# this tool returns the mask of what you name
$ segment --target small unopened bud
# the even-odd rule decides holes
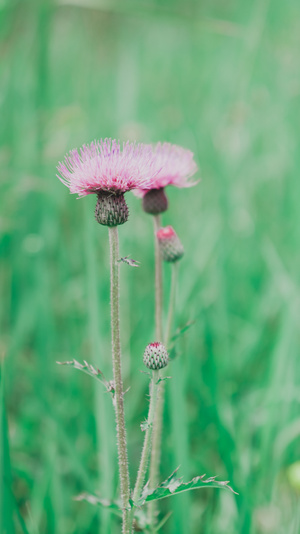
[[[128,219],[128,207],[125,200],[123,192],[116,194],[112,192],[106,191],[102,191],[97,194],[98,198],[95,210],[95,217],[98,223],[104,225],[111,227],[117,226],[125,223]]]
[[[168,207],[168,201],[167,197],[163,188],[158,189],[151,189],[144,195],[143,200],[143,207],[144,211],[150,214],[155,215],[159,214],[166,211]]]
[[[167,365],[169,360],[168,353],[166,349],[162,343],[158,342],[155,342],[148,344],[146,348],[144,353],[143,360],[144,364],[150,369],[154,370],[158,370],[163,368]]]
[[[162,255],[164,261],[169,262],[176,262],[182,257],[184,253],[184,249],[182,244],[180,240],[172,226],[169,226],[162,228],[157,231],[157,237]]]

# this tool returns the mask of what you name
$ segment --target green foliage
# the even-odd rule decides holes
[[[182,337],[195,323],[195,321],[189,321],[182,327],[177,329],[174,335],[171,337],[169,351],[169,356],[170,360],[174,360],[178,355],[176,348],[177,348],[178,344],[178,343]]]
[[[9,448],[9,441],[6,414],[4,402],[3,371],[3,366],[0,371],[0,448],[0,532],[4,534],[15,534],[15,529],[13,520],[14,504],[14,499],[12,491],[12,483],[10,459]]]
[[[186,491],[204,488],[210,488],[227,489],[234,493],[236,493],[229,485],[229,481],[217,481],[215,476],[213,477],[205,478],[205,475],[199,476],[194,478],[189,482],[183,483],[181,478],[176,477],[177,469],[163,482],[154,490],[150,491],[147,484],[145,487],[139,500],[133,504],[137,506],[141,506],[148,502],[163,499]]]
[[[229,481],[217,481],[215,477],[205,478],[205,475],[200,476],[193,478],[189,483],[183,483],[181,479],[176,476],[178,469],[176,469],[171,475],[154,490],[150,491],[147,483],[143,490],[140,498],[135,502],[131,501],[129,509],[134,509],[134,516],[140,528],[147,530],[150,526],[147,519],[147,514],[140,509],[146,504],[152,501],[159,500],[191,490],[209,488],[226,489],[234,493],[236,493],[229,485]],[[121,517],[121,501],[112,501],[84,492],[77,496],[74,500],[81,501],[85,501],[95,506],[98,506],[106,508],[115,514]],[[166,520],[164,520],[157,529],[157,532],[162,527]]]
[[[76,200],[55,177],[57,163],[67,151],[100,136],[151,142],[165,140],[193,149],[200,167],[200,184],[187,190],[167,189],[170,209],[163,215],[163,225],[173,224],[186,250],[179,269],[178,307],[174,330],[194,318],[196,324],[176,341],[177,358],[170,362],[166,392],[161,481],[179,464],[185,481],[194,473],[217,472],[223,480],[230,479],[240,495],[215,491],[184,492],[177,498],[160,500],[161,517],[173,512],[163,529],[164,534],[200,534],[234,534],[299,534],[297,463],[299,459],[299,335],[300,239],[299,32],[300,0],[223,1],[219,0],[66,1],[4,0],[0,1],[0,287],[0,359],[5,352],[5,421],[1,433],[1,454],[9,449],[11,468],[5,458],[14,501],[6,508],[20,530],[17,508],[31,534],[118,534],[120,520],[106,509],[72,501],[72,496],[85,490],[113,500],[118,491],[113,407],[110,396],[99,382],[56,365],[56,360],[85,360],[111,378],[110,354],[108,245],[106,231],[94,222],[95,197]],[[120,231],[120,257],[138,258],[140,269],[121,268],[121,331],[126,394],[125,402],[132,481],[135,478],[143,437],[139,425],[147,415],[148,378],[141,374],[143,348],[153,340],[153,231],[150,218],[142,212],[139,199],[127,194],[130,216]],[[164,268],[165,295],[168,299],[170,269]],[[2,481],[2,504],[9,494]]]
[[[184,335],[195,323],[195,321],[189,321],[182,327],[178,329],[172,337],[170,341],[175,342],[180,339],[180,337]]]
[[[100,381],[104,385],[106,389],[112,396],[114,399],[114,391],[115,393],[113,382],[107,381],[103,374],[99,369],[94,367],[93,365],[89,364],[84,360],[84,364],[80,364],[77,360],[74,359],[70,361],[60,362],[56,362],[57,364],[62,365],[66,365],[70,366],[87,374]]]

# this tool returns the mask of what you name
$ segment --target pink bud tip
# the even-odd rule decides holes
[[[176,236],[176,233],[172,226],[166,226],[168,227],[160,228],[157,232],[157,236],[158,240],[170,239],[171,238]]]

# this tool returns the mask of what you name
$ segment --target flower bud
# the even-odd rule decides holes
[[[143,207],[144,211],[150,214],[155,215],[159,214],[167,210],[168,206],[168,200],[163,188],[158,189],[151,189],[144,195],[143,200]]]
[[[95,217],[98,223],[104,225],[111,227],[117,226],[125,223],[128,219],[128,207],[125,200],[123,193],[114,194],[114,193],[106,191],[102,191],[97,194],[98,199],[95,210]]]
[[[158,342],[155,342],[148,344],[146,348],[144,353],[143,360],[144,364],[150,369],[154,370],[158,370],[163,368],[167,365],[169,360],[168,353],[166,349],[162,343]]]
[[[157,237],[162,255],[163,260],[167,262],[176,262],[182,257],[184,253],[184,249],[182,244],[180,240],[172,226],[166,226],[168,227],[160,228],[157,232]]]

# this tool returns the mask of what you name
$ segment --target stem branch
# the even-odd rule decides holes
[[[147,422],[149,426],[148,427],[145,432],[145,436],[144,441],[141,459],[136,482],[133,494],[133,501],[135,502],[140,496],[144,483],[147,471],[151,449],[152,432],[154,419],[155,415],[158,395],[159,382],[159,371],[153,369],[152,374],[152,378],[150,384],[150,402]]]

